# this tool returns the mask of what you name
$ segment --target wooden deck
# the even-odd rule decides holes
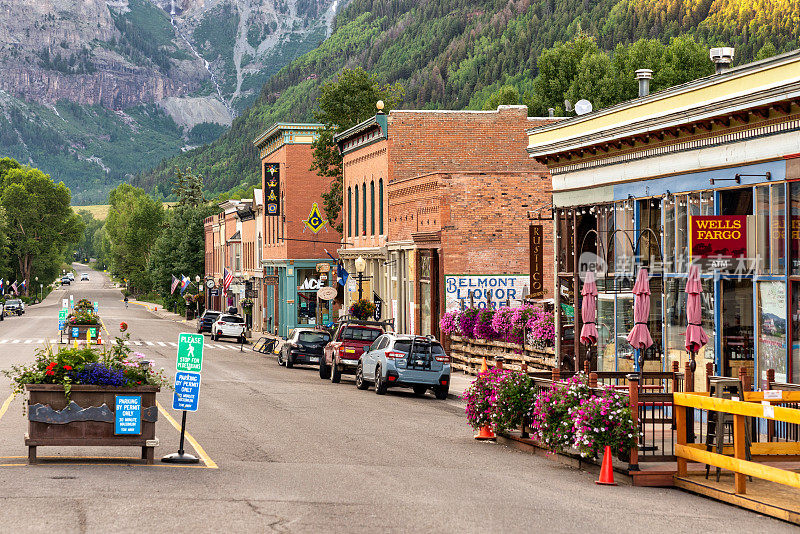
[[[789,522],[800,525],[800,489],[755,478],[747,482],[747,489],[746,494],[739,495],[734,493],[734,474],[728,471],[723,471],[717,483],[713,467],[709,478],[705,479],[705,472],[699,473],[691,469],[687,476],[682,477],[674,476],[674,486],[690,492],[777,518]],[[799,473],[800,469],[791,469]]]

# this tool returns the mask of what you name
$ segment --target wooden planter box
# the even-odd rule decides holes
[[[29,395],[27,410],[29,422],[28,432],[25,437],[25,444],[29,450],[29,463],[36,463],[36,449],[40,446],[130,446],[141,447],[141,458],[151,465],[154,459],[154,448],[159,444],[154,432],[159,411],[156,405],[156,394],[160,389],[155,386],[142,386],[131,388],[110,386],[72,385],[69,404],[66,399],[63,386],[52,384],[27,384],[25,388]],[[142,395],[140,435],[115,435],[115,417],[116,395]]]
[[[472,374],[476,374],[480,368],[484,357],[490,367],[494,367],[498,358],[503,358],[506,369],[520,370],[523,363],[531,370],[551,370],[556,367],[557,361],[553,347],[539,349],[531,345],[463,338],[456,335],[450,335],[450,355],[453,368]]]
[[[93,325],[70,325],[65,323],[63,333],[68,341],[77,340],[81,341],[86,339],[86,334],[90,329],[94,328],[97,334],[101,329],[101,324]],[[78,328],[78,338],[72,336],[73,328]],[[96,339],[96,334],[95,336],[91,339]]]

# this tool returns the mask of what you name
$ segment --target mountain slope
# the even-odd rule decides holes
[[[800,0],[773,2],[758,0],[755,6],[748,0],[446,0],[420,2],[416,0],[354,0],[336,17],[334,33],[319,47],[292,62],[267,81],[257,102],[234,121],[230,130],[217,141],[162,162],[157,168],[136,178],[135,183],[159,195],[169,196],[168,174],[173,166],[190,166],[205,177],[207,187],[216,194],[257,181],[259,159],[250,141],[275,121],[312,121],[315,102],[320,86],[343,67],[360,65],[389,83],[401,82],[406,89],[405,108],[478,108],[501,85],[512,84],[526,90],[537,73],[536,60],[542,49],[586,31],[605,49],[646,37],[671,37],[688,34],[709,45],[737,45],[737,63],[752,60],[758,50],[770,42],[778,52],[797,48]],[[768,29],[754,24],[753,20],[771,24]]]
[[[343,3],[331,0],[0,0],[0,153],[40,168],[73,189],[75,203],[102,201],[116,183],[153,166],[166,157],[217,138],[229,126],[236,113],[254,101],[266,79],[297,56],[316,47],[326,37],[336,8]]]

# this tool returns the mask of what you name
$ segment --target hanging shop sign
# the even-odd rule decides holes
[[[446,307],[447,311],[465,308],[472,306],[482,308],[489,306],[494,309],[504,306],[508,303],[512,306],[519,303],[528,293],[529,275],[457,275],[445,277],[445,287]]]
[[[529,298],[540,299],[545,297],[544,285],[543,240],[543,225],[530,225],[529,235],[530,273],[530,289]]]
[[[245,293],[246,298],[257,299],[258,297],[258,290],[256,289],[247,289],[246,288]]]
[[[279,275],[265,275],[264,278],[264,285],[273,286],[278,286],[279,284]]]
[[[267,216],[276,216],[280,215],[280,179],[279,164],[275,163],[265,163],[265,189],[264,193],[265,203],[265,212]]]
[[[374,315],[374,321],[380,321],[382,317],[383,313],[383,301],[377,293],[373,292],[373,302],[375,306]]]
[[[754,258],[751,253],[754,247],[749,236],[754,236],[756,232],[747,232],[754,222],[753,217],[744,215],[726,215],[722,216],[690,216],[690,242],[689,246],[692,261],[700,264],[702,268],[719,271],[749,272],[754,268]]]
[[[321,300],[325,300],[327,301],[335,299],[337,295],[337,288],[330,286],[326,286],[318,289],[317,295]]]
[[[316,272],[321,273],[328,273],[330,270],[330,264],[325,262],[321,262],[316,264],[315,269],[316,267]]]
[[[319,233],[323,228],[327,225],[328,221],[322,217],[318,207],[318,203],[314,202],[311,211],[309,214],[308,219],[303,220],[304,226],[308,228],[315,234]]]

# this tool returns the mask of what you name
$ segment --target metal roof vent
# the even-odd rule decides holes
[[[735,48],[731,47],[710,48],[710,58],[715,65],[715,69],[717,74],[723,73],[729,69],[735,54]]]
[[[640,69],[635,71],[635,77],[639,83],[639,92],[638,96],[643,97],[649,95],[650,89],[650,81],[652,78],[653,71],[649,69]]]

